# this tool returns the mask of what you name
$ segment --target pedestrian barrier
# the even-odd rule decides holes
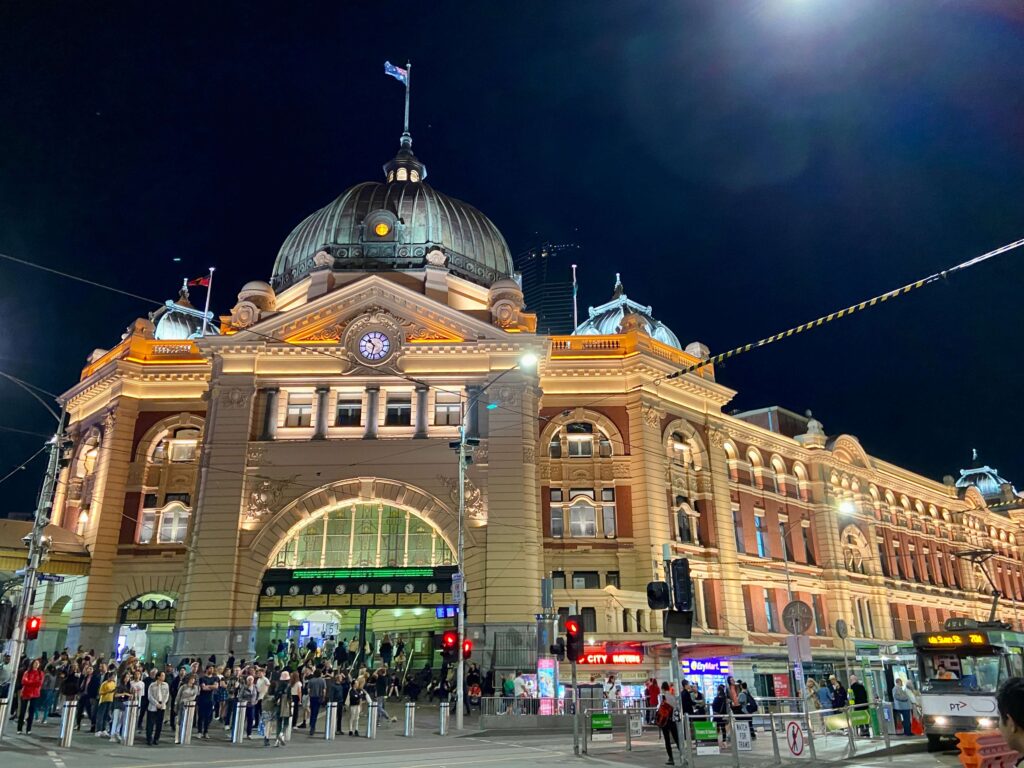
[[[960,761],[964,768],[1012,768],[1020,758],[1020,754],[1010,749],[998,731],[985,731],[981,732],[959,733],[955,736],[959,739]]]
[[[380,706],[378,702],[371,702],[367,708],[367,726],[366,731],[368,739],[377,739]]]
[[[336,735],[338,703],[332,701],[326,703],[324,712],[325,726],[325,730],[324,737],[326,741],[335,740]]]
[[[124,735],[122,741],[123,746],[130,747],[134,745],[140,710],[140,702],[136,701],[130,701],[127,706],[125,717]]]
[[[405,705],[405,715],[403,732],[403,736],[408,737],[414,736],[416,703],[414,702],[407,702]]]
[[[4,727],[7,721],[7,713],[9,706],[9,700],[6,698],[0,698],[0,740],[2,740]]]
[[[176,736],[175,743],[184,746],[190,745],[195,716],[196,706],[196,701],[191,701],[184,704],[181,710]]]
[[[240,744],[245,738],[246,712],[247,706],[244,702],[240,701],[236,703],[234,710],[231,727],[231,744]]]
[[[62,714],[60,728],[60,743],[61,747],[67,748],[71,747],[77,713],[77,700],[63,702],[62,708]]]
[[[447,735],[448,730],[450,709],[446,704],[442,703],[439,708],[439,735],[443,736]]]

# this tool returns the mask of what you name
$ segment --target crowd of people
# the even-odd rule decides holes
[[[414,673],[405,668],[404,642],[385,637],[374,654],[367,644],[360,653],[358,641],[337,643],[326,637],[321,645],[313,639],[299,649],[295,642],[275,641],[266,660],[236,660],[233,653],[220,665],[214,655],[205,660],[188,657],[176,665],[147,662],[130,650],[119,659],[79,648],[76,652],[23,660],[18,670],[12,670],[10,656],[5,656],[0,665],[0,698],[10,698],[10,712],[19,733],[32,734],[33,725],[44,725],[62,716],[64,702],[76,703],[74,728],[120,743],[127,737],[129,703],[138,704],[137,735],[145,734],[146,745],[161,745],[166,725],[172,732],[194,704],[193,737],[202,740],[210,739],[219,726],[229,736],[235,717],[244,717],[244,739],[263,739],[264,746],[286,746],[293,731],[323,736],[325,704],[337,703],[336,735],[359,736],[369,705],[376,703],[381,720],[397,722],[387,710],[388,701],[407,699],[415,702],[426,691],[429,700],[454,703],[454,670],[445,666],[436,675],[429,662]],[[478,666],[470,664],[466,672],[466,686],[479,688],[482,680]]]

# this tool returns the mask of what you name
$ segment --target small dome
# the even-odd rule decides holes
[[[370,271],[418,268],[425,264],[427,252],[440,248],[447,257],[447,267],[453,273],[485,286],[514,273],[512,257],[506,241],[491,220],[471,205],[442,194],[425,183],[426,170],[411,151],[411,137],[404,133],[400,152],[384,168],[386,181],[361,183],[353,186],[328,205],[310,215],[293,230],[281,247],[274,266],[271,284],[279,291],[301,280],[317,266],[314,258],[321,250],[333,258],[333,269]]]
[[[238,295],[238,301],[250,301],[261,309],[268,311],[272,311],[276,309],[276,294],[270,284],[263,281],[255,280],[247,283],[243,286]]]
[[[624,326],[635,327],[656,340],[672,347],[682,350],[682,346],[678,338],[667,326],[652,317],[652,307],[641,305],[628,299],[624,292],[619,274],[617,274],[612,300],[600,306],[589,308],[589,318],[576,328],[572,335],[612,335],[621,333]]]
[[[961,469],[959,479],[954,483],[957,488],[965,489],[970,486],[975,486],[987,502],[998,502],[1003,499],[1003,488],[1008,488],[1015,498],[1017,493],[1010,483],[998,474],[998,470],[982,464],[976,449],[972,452],[972,466],[968,469]]]
[[[183,283],[177,301],[167,300],[164,306],[148,315],[154,326],[154,339],[161,341],[173,341],[193,339],[203,335],[204,313],[191,305],[187,285]],[[206,334],[216,334],[220,331],[212,321],[214,316],[212,312],[206,314]]]

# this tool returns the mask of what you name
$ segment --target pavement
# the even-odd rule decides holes
[[[649,731],[634,741],[629,752],[620,733],[613,742],[590,743],[588,756],[574,757],[571,734],[479,734],[475,716],[467,719],[466,730],[459,735],[438,736],[436,708],[418,711],[414,736],[402,737],[401,724],[380,724],[377,740],[342,736],[331,742],[296,730],[286,748],[264,747],[261,738],[233,746],[223,729],[216,721],[209,741],[194,741],[187,747],[173,745],[173,733],[165,732],[161,746],[148,747],[142,735],[133,747],[120,746],[83,731],[77,731],[70,749],[59,747],[59,725],[35,726],[32,735],[17,735],[11,722],[0,745],[0,767],[9,768],[166,768],[185,765],[201,765],[213,768],[240,768],[248,766],[300,765],[304,768],[456,768],[493,765],[497,768],[565,768],[573,763],[616,768],[651,768],[665,764],[666,756],[658,732]],[[951,768],[960,764],[954,753],[927,754],[922,739],[912,739],[899,745],[899,750],[910,750],[912,754],[865,754],[869,749],[885,745],[863,742],[859,756],[840,762],[846,738],[834,736],[816,742],[819,760],[812,762],[808,756],[787,759],[783,765],[841,765],[857,768],[883,766],[926,768]],[[760,733],[753,751],[740,753],[740,768],[764,768],[774,763],[770,736]],[[731,754],[698,757],[690,768],[725,768],[736,765]]]

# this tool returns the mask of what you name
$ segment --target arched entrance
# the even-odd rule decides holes
[[[318,511],[277,546],[262,582],[257,616],[256,651],[262,657],[275,654],[281,641],[299,654],[312,638],[322,651],[343,644],[352,645],[352,662],[364,663],[368,652],[375,655],[386,634],[395,647],[400,637],[406,650],[403,669],[435,664],[433,638],[435,631],[453,626],[456,618],[451,579],[456,570],[453,548],[441,530],[416,509],[392,501],[371,499],[342,502]]]
[[[47,652],[50,657],[56,656],[65,648],[67,641],[67,630],[72,608],[72,601],[70,596],[60,596],[47,609],[43,617],[42,628],[34,655],[38,656],[43,652]]]
[[[172,640],[176,617],[176,594],[152,592],[140,595],[124,603],[120,609],[120,623],[116,648],[118,660],[131,651],[140,659],[145,659],[151,663],[164,664],[172,647]]]

